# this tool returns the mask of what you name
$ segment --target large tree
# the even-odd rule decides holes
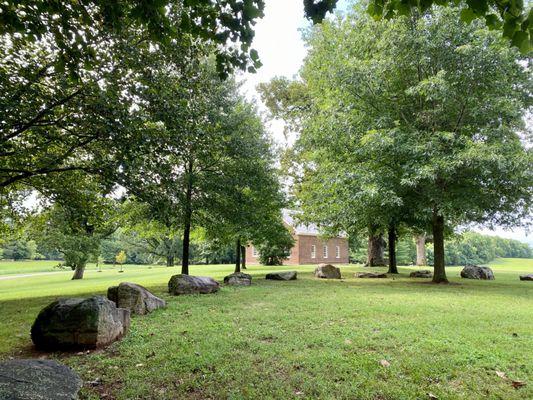
[[[300,197],[309,214],[319,222],[346,229],[348,224],[359,221],[375,221],[384,226],[392,222],[420,228],[431,227],[435,252],[434,282],[447,282],[444,266],[444,234],[455,226],[466,222],[516,224],[529,211],[532,185],[531,154],[521,140],[530,140],[524,126],[524,114],[531,105],[531,76],[528,69],[528,60],[479,23],[467,24],[460,22],[457,9],[436,9],[423,15],[399,18],[391,21],[374,21],[356,7],[356,11],[345,19],[323,24],[308,36],[310,51],[301,75],[311,107],[304,116],[299,144],[303,156],[301,192]]]

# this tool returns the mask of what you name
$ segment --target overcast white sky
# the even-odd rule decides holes
[[[242,90],[250,100],[256,100],[261,110],[265,110],[255,88],[259,83],[268,81],[275,76],[284,76],[291,78],[297,74],[302,64],[306,51],[301,35],[300,29],[310,24],[304,17],[303,0],[267,0],[265,7],[265,17],[256,24],[255,29],[256,34],[253,47],[258,50],[263,66],[256,74],[245,74],[241,77],[244,81]],[[516,229],[512,231],[506,231],[502,229],[491,230],[485,229],[480,232],[516,239],[527,242],[533,245],[533,235],[526,233],[524,229]],[[283,146],[293,143],[294,137],[285,138],[283,134],[283,125],[281,121],[268,122],[269,131],[278,143]],[[344,10],[347,6],[348,0],[340,0],[339,9]]]

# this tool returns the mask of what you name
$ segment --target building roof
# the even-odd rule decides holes
[[[294,229],[294,234],[299,235],[305,235],[316,236],[320,235],[320,231],[317,225],[311,223],[307,224],[303,224],[296,221],[294,217],[298,215],[298,211],[284,209],[282,213],[283,220],[286,224]],[[340,232],[339,237],[345,238],[347,234]]]

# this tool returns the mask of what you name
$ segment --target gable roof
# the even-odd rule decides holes
[[[282,217],[284,222],[289,226],[294,229],[294,235],[301,235],[318,236],[320,235],[320,231],[317,225],[312,223],[306,224],[298,223],[294,218],[298,213],[298,211],[285,209],[282,212]],[[345,233],[341,232],[338,237],[346,238],[347,237]]]

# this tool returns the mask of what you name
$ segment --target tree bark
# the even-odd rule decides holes
[[[241,271],[241,246],[240,237],[238,237],[236,241],[236,246],[235,251],[236,249],[236,255],[235,260],[236,258],[235,267],[235,273],[240,273]]]
[[[381,234],[370,233],[368,239],[367,266],[371,267],[380,266],[384,266],[386,265],[384,257],[384,246],[385,244]]]
[[[76,265],[72,279],[72,280],[83,279],[85,268],[85,264],[80,264],[82,265]]]
[[[192,162],[189,162],[188,169],[186,196],[185,206],[184,225],[183,243],[182,262],[182,269],[181,273],[185,275],[189,275],[189,257],[190,241],[190,237],[192,214],[192,207],[191,203],[192,199]]]
[[[174,260],[175,260],[173,255],[167,255],[166,258],[166,266],[169,267],[173,267],[174,265]]]
[[[426,249],[425,250],[426,239],[426,235],[425,233],[415,237],[416,245],[416,265],[419,266],[426,266],[427,264]]]
[[[444,217],[441,215],[439,215],[437,210],[433,210],[433,224],[432,224],[434,252],[434,266],[433,283],[447,283],[448,281],[446,276],[445,265],[444,242]]]
[[[246,264],[246,247],[241,245],[241,268],[243,269],[247,269]]]
[[[398,274],[396,255],[396,239],[397,241],[396,227],[392,223],[388,229],[388,239],[389,261],[389,268],[388,273],[394,274]]]

